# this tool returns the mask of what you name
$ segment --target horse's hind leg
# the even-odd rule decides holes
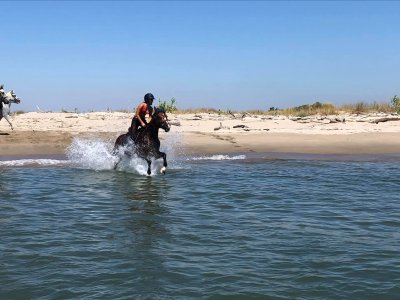
[[[121,135],[116,139],[113,150],[112,155],[117,157],[118,159],[114,166],[114,170],[116,170],[118,165],[122,160],[122,155],[120,149],[120,148],[125,146],[125,140],[126,135],[122,134],[124,135]],[[124,151],[125,153],[123,154],[126,154],[126,151]]]
[[[9,124],[12,130],[13,130],[13,127],[8,115],[3,115],[3,116]]]

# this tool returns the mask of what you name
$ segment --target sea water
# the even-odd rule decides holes
[[[152,164],[153,176],[146,176],[147,164],[135,158],[124,161],[115,171],[111,143],[93,140],[74,140],[64,158],[8,159],[0,162],[0,299],[231,299],[398,299],[400,292],[400,159],[391,157],[368,158],[306,157],[285,158],[276,154],[258,154],[244,153],[228,155],[190,156],[170,150],[166,176],[158,175],[162,162]]]

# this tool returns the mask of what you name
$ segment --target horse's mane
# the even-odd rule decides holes
[[[10,91],[6,93],[5,92],[4,97],[6,99],[14,99],[14,97],[12,95],[12,91]]]
[[[157,129],[155,126],[155,120],[158,116],[158,113],[165,113],[165,110],[162,108],[160,108],[154,107],[154,110],[150,121],[146,127],[138,134],[138,138],[139,137],[143,135],[147,132],[148,132],[153,129],[153,130],[155,129],[158,133],[159,126]],[[157,135],[158,137],[158,134]]]

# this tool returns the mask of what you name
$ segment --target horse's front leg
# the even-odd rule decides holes
[[[160,171],[161,174],[164,175],[165,175],[167,166],[166,153],[158,151],[157,156],[157,158],[161,158],[162,156],[163,160],[163,166]]]
[[[151,175],[151,160],[150,159],[146,159],[148,166],[147,174],[150,175]]]
[[[114,170],[116,170],[119,163],[121,162],[122,158],[120,157],[118,157],[118,161],[116,162],[114,166]]]

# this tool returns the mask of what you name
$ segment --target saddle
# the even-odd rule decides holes
[[[132,127],[129,127],[128,130],[128,134],[130,138],[134,141],[135,144],[136,142],[136,141],[139,136],[144,130],[144,128],[142,127],[137,128],[136,132],[134,133],[132,133]]]

